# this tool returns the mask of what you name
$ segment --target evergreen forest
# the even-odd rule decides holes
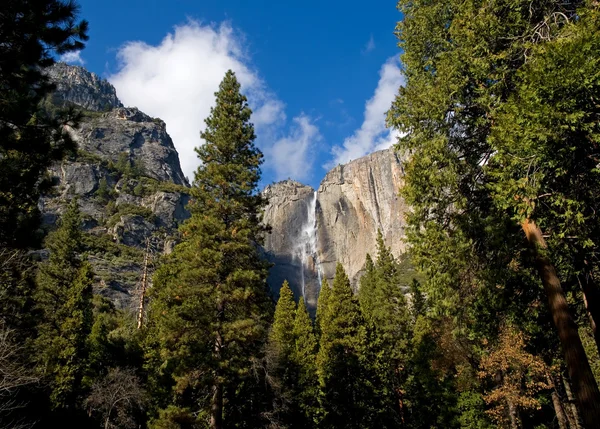
[[[136,308],[123,308],[94,291],[98,278],[90,261],[99,242],[82,228],[86,220],[77,197],[66,204],[52,228],[42,228],[39,197],[55,187],[46,170],[79,152],[69,130],[78,128],[85,112],[72,105],[48,107],[55,87],[45,72],[62,55],[83,49],[90,29],[75,0],[4,0],[0,6],[0,428],[231,429],[235,428],[402,429],[600,429],[600,137],[600,2],[593,0],[399,0],[395,31],[404,80],[386,114],[387,126],[399,133],[394,149],[405,158],[403,186],[396,191],[406,202],[406,255],[395,256],[381,231],[377,232],[377,251],[367,257],[356,285],[338,261],[334,279],[323,278],[315,309],[285,281],[276,292],[266,284],[271,265],[260,250],[271,228],[262,221],[268,199],[259,189],[264,156],[257,145],[250,104],[234,71],[224,74],[195,151],[200,163],[187,190],[189,217],[179,225],[173,249],[155,258],[153,272],[144,272],[144,291]],[[132,177],[138,167],[126,160],[111,167]],[[110,191],[105,180],[95,195],[108,205]],[[408,278],[404,267],[408,257],[415,269]],[[128,210],[146,216],[142,208],[129,205]]]

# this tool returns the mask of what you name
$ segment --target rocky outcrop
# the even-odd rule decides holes
[[[115,88],[108,82],[102,79],[95,74],[88,71],[82,67],[68,65],[64,63],[57,63],[47,69],[47,73],[51,80],[57,86],[52,96],[52,101],[56,104],[60,105],[69,104],[74,104],[90,111],[107,111],[117,107],[123,107],[117,96]]]
[[[316,193],[312,187],[304,185],[292,180],[287,180],[266,187],[263,194],[270,201],[264,212],[264,221],[270,226],[271,230],[265,237],[264,249],[268,260],[274,264],[270,271],[269,284],[276,293],[285,280],[289,282],[296,296],[304,296],[307,303],[310,307],[315,307],[318,294],[319,274],[316,248],[315,201]]]
[[[322,277],[333,280],[337,262],[341,262],[355,287],[363,271],[367,253],[376,256],[376,231],[381,230],[385,241],[396,257],[404,252],[404,217],[407,207],[398,194],[403,178],[402,162],[394,150],[383,150],[334,168],[325,175],[316,194],[312,188],[292,181],[279,182],[266,188],[263,194],[270,199],[265,211],[264,222],[272,227],[272,231],[265,241],[265,252],[275,265],[271,270],[269,280],[271,288],[277,291],[286,278],[297,295],[303,294],[310,308],[315,308]],[[301,251],[312,238],[311,227],[315,235],[314,251]]]
[[[319,258],[325,278],[334,279],[336,262],[341,262],[354,285],[362,273],[367,253],[376,256],[376,241],[377,231],[381,230],[386,244],[396,257],[404,251],[405,222],[404,215],[408,208],[398,194],[403,178],[403,172],[401,160],[393,150],[383,150],[371,154],[335,168],[327,173],[318,190],[318,238]]]
[[[152,118],[135,108],[129,108],[117,107],[109,112],[98,114],[88,114],[78,128],[72,132],[74,139],[78,142],[79,150],[99,156],[103,159],[118,163],[124,159],[141,170],[144,175],[160,181],[166,181],[178,184],[188,184],[181,169],[178,154],[170,137],[167,133],[165,123],[159,119]]]
[[[118,99],[114,87],[106,81],[80,67],[58,64],[49,69],[48,74],[58,88],[51,98],[51,102],[59,106],[67,104],[82,109],[83,118],[78,128],[69,130],[78,147],[78,154],[50,168],[49,175],[56,186],[50,194],[42,196],[39,205],[47,228],[52,228],[70,200],[77,198],[83,218],[83,228],[87,235],[88,257],[96,275],[95,291],[109,298],[120,307],[129,306],[139,286],[146,247],[154,254],[168,252],[176,241],[177,225],[190,216],[185,207],[189,198],[187,194],[188,183],[181,169],[177,152],[162,120],[150,117],[136,108],[124,108]]]

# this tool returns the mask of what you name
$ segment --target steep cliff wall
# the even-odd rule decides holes
[[[403,176],[402,164],[396,153],[390,149],[376,152],[343,165],[339,165],[327,173],[318,190],[318,240],[319,258],[324,276],[329,279],[334,279],[336,262],[341,262],[354,285],[357,281],[365,264],[366,253],[376,256],[376,238],[378,228],[382,231],[386,245],[391,247],[393,255],[398,256],[404,251],[404,214],[407,208],[403,201],[398,195]]]
[[[267,257],[274,265],[270,272],[269,282],[272,288],[276,293],[284,280],[288,280],[296,296],[304,296],[308,305],[315,307],[318,295],[319,275],[316,243],[317,236],[316,225],[316,194],[313,188],[291,180],[287,180],[266,187],[263,193],[269,199],[269,203],[265,210],[264,217],[265,222],[271,227],[271,232],[266,235],[264,246]]]
[[[39,205],[47,228],[51,229],[69,201],[76,197],[83,216],[88,256],[96,274],[95,288],[97,292],[112,299],[120,307],[135,305],[135,295],[139,287],[146,246],[156,255],[169,250],[173,243],[177,225],[189,216],[185,208],[188,200],[186,179],[181,169],[177,152],[162,120],[150,117],[137,109],[123,107],[111,84],[82,68],[59,63],[49,69],[48,74],[57,87],[50,100],[53,106],[75,106],[82,110],[83,119],[78,128],[70,131],[78,146],[78,153],[52,167],[48,173],[56,186],[51,193],[42,196]]]
[[[272,226],[272,231],[265,241],[265,249],[269,258],[275,265],[271,270],[269,281],[272,289],[276,292],[286,278],[297,296],[303,293],[309,306],[314,309],[319,291],[321,277],[333,280],[337,262],[342,262],[355,287],[362,273],[367,253],[376,256],[376,238],[378,229],[382,231],[386,244],[390,246],[394,255],[399,256],[404,250],[404,217],[407,207],[397,193],[402,183],[403,173],[401,160],[393,150],[383,150],[334,168],[325,175],[316,194],[312,188],[292,181],[283,181],[267,187],[264,192],[270,201],[265,211],[264,222]],[[314,251],[310,251],[311,234],[315,234]]]

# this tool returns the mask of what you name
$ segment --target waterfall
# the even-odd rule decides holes
[[[301,277],[302,295],[306,296],[305,292],[306,284],[306,276],[305,272],[307,269],[317,274],[318,282],[317,288],[320,288],[322,275],[317,253],[317,218],[316,213],[317,191],[314,191],[312,196],[306,204],[307,208],[307,214],[306,221],[302,226],[295,253],[296,257],[300,260],[302,266],[301,271]]]

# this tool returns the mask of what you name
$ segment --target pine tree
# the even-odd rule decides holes
[[[304,298],[301,296],[296,313],[293,331],[295,342],[295,348],[294,359],[298,372],[297,388],[298,392],[296,396],[296,400],[303,416],[302,420],[298,422],[297,427],[307,428],[314,427],[319,415],[317,370],[315,361],[317,353],[318,345],[311,319],[304,303]]]
[[[378,257],[375,265],[368,254],[366,261],[366,273],[361,279],[361,286],[358,294],[362,313],[369,329],[369,337],[368,346],[371,365],[381,383],[381,387],[378,396],[385,405],[381,406],[382,411],[382,418],[386,421],[402,422],[404,410],[403,406],[404,400],[402,392],[402,384],[405,377],[404,370],[406,365],[408,340],[410,335],[408,311],[403,291],[399,281],[399,275],[398,264],[386,245],[380,230],[377,237],[377,245]]]
[[[73,200],[61,219],[60,227],[48,235],[46,243],[50,255],[48,261],[40,265],[37,282],[38,286],[35,296],[36,305],[40,315],[40,321],[38,325],[38,335],[35,342],[38,366],[49,380],[51,391],[50,397],[54,408],[76,408],[78,397],[82,392],[84,377],[88,369],[89,358],[88,339],[91,332],[93,321],[92,291],[93,273],[88,262],[81,259],[82,248],[80,226],[81,221],[77,200]]]
[[[315,328],[317,337],[320,337],[322,331],[323,319],[327,311],[329,300],[331,293],[331,288],[328,283],[327,279],[323,278],[318,298],[316,314],[315,319]]]
[[[280,290],[280,295],[275,310],[273,322],[270,333],[269,338],[270,345],[274,348],[278,359],[286,364],[290,361],[294,351],[295,345],[294,326],[294,322],[296,315],[296,305],[293,294],[286,279],[283,284]]]
[[[149,324],[159,348],[160,377],[170,377],[173,381],[170,411],[160,412],[165,420],[191,412],[199,422],[208,422],[212,429],[222,428],[230,413],[224,404],[224,396],[235,398],[237,388],[252,377],[252,367],[259,357],[266,337],[271,308],[266,285],[267,265],[260,257],[257,249],[264,228],[260,224],[260,211],[265,202],[257,192],[262,154],[254,145],[255,136],[246,97],[240,94],[240,85],[232,71],[227,71],[216,95],[216,104],[206,122],[206,129],[200,134],[206,144],[196,149],[202,164],[195,174],[189,207],[191,216],[181,227],[182,240],[155,275]],[[171,424],[159,418],[153,425],[160,427]]]
[[[268,353],[268,371],[274,382],[272,383],[275,393],[274,418],[287,426],[294,427],[294,423],[298,423],[297,406],[297,395],[298,371],[295,359],[296,339],[294,331],[296,312],[296,305],[293,294],[286,280],[280,290],[280,295],[276,305],[273,323],[269,334]]]
[[[72,112],[64,112],[52,118],[40,106],[41,101],[54,89],[44,72],[44,68],[54,64],[57,55],[82,49],[87,38],[87,21],[76,22],[79,7],[75,1],[47,0],[36,1],[28,0],[7,0],[3,2],[0,18],[0,79],[2,87],[2,102],[0,106],[0,246],[27,248],[39,223],[39,215],[37,207],[40,192],[47,183],[40,179],[52,162],[61,159],[67,150],[74,146],[62,126],[67,124],[74,125],[76,117]]]
[[[376,304],[375,299],[377,280],[377,274],[374,262],[369,254],[367,253],[365,263],[365,273],[360,279],[360,285],[358,293],[358,297],[363,314],[368,315],[372,314]]]
[[[320,397],[323,416],[320,427],[329,428],[341,427],[348,428],[358,428],[371,427],[374,423],[377,410],[373,408],[374,392],[371,382],[372,378],[366,360],[366,331],[357,299],[354,295],[348,278],[341,264],[338,263],[331,293],[327,300],[327,306],[322,310],[320,345],[317,357],[317,371],[321,393]]]

